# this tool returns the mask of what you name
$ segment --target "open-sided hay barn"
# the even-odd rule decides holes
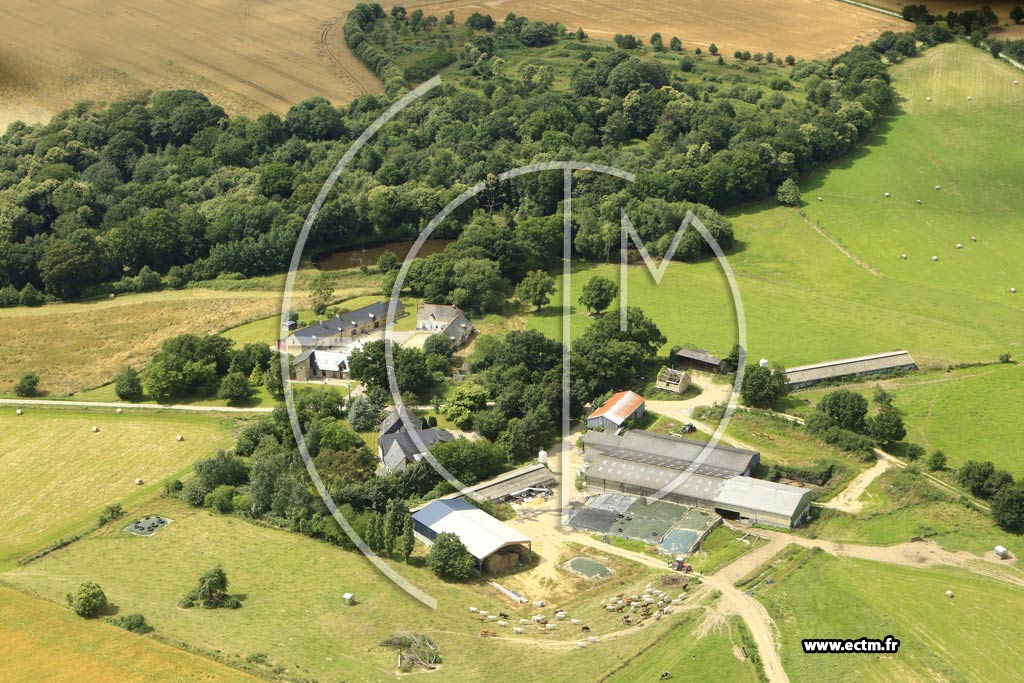
[[[477,570],[484,574],[496,574],[529,561],[532,552],[530,539],[463,499],[445,499],[431,502],[413,514],[414,531],[425,543],[430,543],[441,533],[455,533],[475,559]]]

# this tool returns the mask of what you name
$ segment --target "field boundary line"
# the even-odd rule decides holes
[[[839,0],[839,2],[869,10],[878,13],[894,17],[903,20],[905,18],[899,13],[873,5],[853,0]]]
[[[253,407],[249,408],[225,406],[198,406],[174,404],[140,404],[109,402],[100,402],[36,399],[0,398],[0,405],[27,405],[43,407],[111,408],[137,409],[148,410],[164,410],[198,412],[251,413],[273,413],[274,407]]]
[[[856,256],[845,247],[834,237],[814,222],[809,219],[806,215],[794,208],[789,209],[796,215],[800,217],[806,224],[832,244],[835,248],[852,261],[865,270],[875,276],[884,280],[886,276],[880,271]]]

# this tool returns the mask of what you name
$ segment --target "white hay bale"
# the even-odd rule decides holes
[[[939,260],[938,256],[933,256],[932,259],[933,262],[937,262]]]
[[[513,629],[513,633],[517,634],[521,634],[525,633],[525,629],[521,627],[514,627]]]
[[[936,184],[934,189],[937,191],[941,190],[941,186]]]
[[[957,243],[956,246],[957,249],[962,249],[963,247],[962,243]]]
[[[974,100],[973,99],[973,97],[971,96],[967,96],[967,100],[970,101]]]
[[[891,193],[889,192],[885,192],[884,195],[885,198],[887,198],[891,197]]]
[[[123,409],[121,408],[117,408],[114,413],[119,415],[123,413]]]
[[[932,102],[932,98],[929,95],[927,98],[926,96],[926,101],[930,102],[931,100]]]
[[[142,485],[144,484],[144,480],[141,478],[136,478],[135,480],[135,484],[138,485]]]
[[[115,299],[115,294],[113,293],[109,293],[108,298],[109,299]]]
[[[479,610],[475,607],[469,607],[469,611],[472,613],[477,613],[478,611]],[[180,436],[179,439],[180,441]]]
[[[91,431],[94,433],[98,433],[100,430],[101,429],[97,426],[93,426]]]
[[[21,409],[17,409],[16,411],[16,415],[20,416],[23,415],[23,410]]]
[[[922,204],[922,200],[921,199],[917,199],[915,200],[917,205],[921,205]]]
[[[907,260],[908,257],[907,254],[902,254],[901,256],[902,260]]]
[[[976,242],[977,240],[976,236],[973,236],[970,238],[972,242]]]
[[[822,202],[823,200],[824,199],[820,196],[818,196],[817,199],[818,202]]]
[[[184,440],[184,436],[182,435],[177,435],[176,437],[176,441],[181,442],[185,441]],[[472,610],[470,611],[474,611],[476,610]]]
[[[954,596],[954,594],[952,590],[948,590],[945,592],[945,596],[948,598],[953,598]]]
[[[1018,291],[1017,290],[1015,287],[1011,287],[1010,289],[1010,293],[1013,294],[1014,294]]]
[[[1019,82],[1016,80],[1014,80],[1013,83],[1014,86],[1019,85]]]

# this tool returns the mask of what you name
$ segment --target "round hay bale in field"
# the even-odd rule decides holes
[[[1019,82],[1016,80],[1014,80],[1013,83],[1014,86],[1019,85]]]
[[[21,409],[17,409],[16,411],[16,415],[20,416],[23,415],[23,410]]]
[[[177,435],[176,437],[176,441],[181,442],[185,441],[184,440],[184,436],[182,435]],[[471,609],[471,611],[476,611],[475,609]]]
[[[92,428],[92,432],[94,433],[98,433],[100,430],[101,429],[97,426],[93,426]]]
[[[969,101],[973,101],[973,97],[971,96],[967,96],[967,100]]]
[[[887,198],[891,197],[891,193],[889,192],[885,192],[884,195],[885,198]]]
[[[956,246],[957,249],[962,249],[963,247],[962,243],[957,243]]]
[[[937,262],[939,259],[940,258],[936,255],[932,257],[932,261],[935,262]]]
[[[945,596],[948,598],[952,598],[954,597],[954,593],[952,590],[948,590],[945,592]]]
[[[932,99],[929,95],[927,98],[926,96],[926,101],[931,102],[932,100]]]
[[[115,299],[115,294],[111,292],[108,296],[108,299]]]
[[[915,201],[917,205],[922,205],[922,200],[920,199],[915,200]]]
[[[114,413],[119,415],[123,413],[123,409],[121,408],[117,408]]]
[[[970,238],[972,242],[977,242],[977,240],[976,236],[971,236],[971,238]]]
[[[142,485],[144,484],[144,480],[141,478],[136,478],[135,480],[135,484],[138,485]]]
[[[934,189],[937,191],[941,190],[941,186],[936,184]]]
[[[817,200],[818,202],[822,202],[823,201],[823,197],[821,196],[817,196]]]
[[[908,257],[907,254],[902,254],[901,256],[902,260],[907,260]]]
[[[1016,294],[1017,293],[1017,289],[1015,287],[1011,287],[1010,289],[1010,293],[1012,294]]]

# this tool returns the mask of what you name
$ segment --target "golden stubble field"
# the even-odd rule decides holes
[[[736,50],[773,51],[779,56],[790,54],[800,58],[810,58],[842,52],[857,43],[869,42],[885,30],[906,31],[913,25],[891,17],[834,0],[778,0],[772,3],[753,0],[732,0],[725,2],[710,0],[646,0],[624,4],[617,0],[492,0],[474,1],[456,0],[452,2],[431,3],[429,12],[440,14],[452,8],[460,22],[474,12],[488,13],[500,21],[510,12],[536,19],[561,22],[572,30],[581,25],[593,38],[609,40],[617,33],[633,33],[646,40],[653,32],[661,32],[667,44],[670,36],[678,36],[688,48],[705,47],[714,42],[726,56]]]
[[[14,120],[40,121],[79,100],[108,101],[149,89],[186,88],[201,90],[231,113],[253,115],[268,111],[283,113],[300,100],[319,94],[339,104],[382,88],[376,77],[349,52],[342,38],[341,21],[358,0],[138,0],[128,3],[105,0],[3,0],[0,13],[0,131]],[[715,42],[726,55],[736,50],[768,51],[808,58],[839,52],[858,42],[869,41],[886,29],[905,30],[909,24],[833,0],[779,0],[773,3],[739,0],[723,3],[704,0],[683,4],[670,0],[649,0],[625,5],[612,0],[493,0],[487,1],[437,0],[405,4],[439,16],[453,8],[460,21],[475,11],[489,13],[500,21],[509,12],[586,29],[596,39],[609,39],[616,33],[633,33],[645,38],[657,30],[667,38],[677,34],[690,48]]]
[[[0,392],[7,392],[23,373],[33,371],[40,375],[40,389],[51,395],[67,394],[109,382],[119,367],[129,363],[140,369],[159,348],[165,339],[183,333],[210,334],[280,312],[281,296],[278,292],[233,292],[206,290],[170,291],[120,297],[110,301],[53,304],[37,308],[18,307],[0,310]]]
[[[0,5],[0,131],[15,119],[41,120],[81,99],[107,101],[147,89],[198,88],[231,112],[252,115],[267,111],[286,112],[292,105],[316,94],[335,102],[347,102],[367,91],[380,90],[379,81],[344,47],[340,19],[357,0],[135,0],[126,3],[109,0],[4,0]]]

